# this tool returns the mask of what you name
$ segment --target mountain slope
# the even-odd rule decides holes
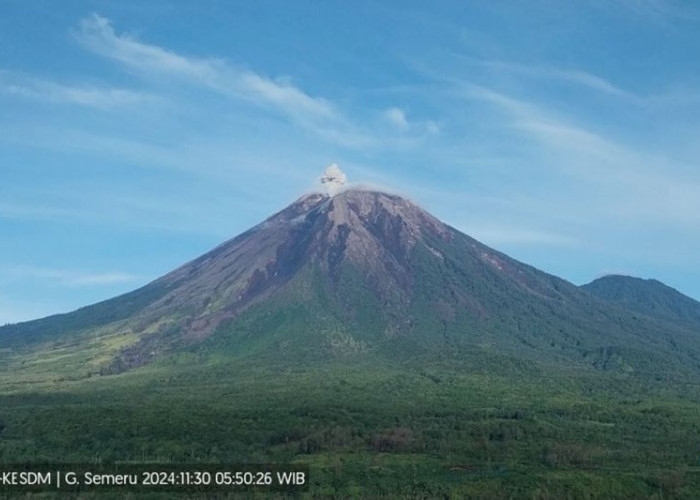
[[[617,275],[607,275],[580,287],[588,292],[606,301],[617,304],[635,312],[670,322],[679,323],[700,332],[700,303],[670,287],[656,280]]]
[[[281,361],[332,359],[348,355],[377,356],[383,359],[422,356],[467,358],[491,353],[564,366],[574,365],[614,371],[697,374],[700,357],[700,342],[690,329],[639,316],[597,298],[566,281],[533,268],[492,249],[446,225],[406,199],[385,193],[348,189],[334,196],[311,193],[257,226],[135,292],[65,315],[0,329],[0,348],[68,338],[76,345],[90,341],[96,351],[91,361],[103,374],[124,371],[179,352],[193,352],[238,357],[255,356]]]

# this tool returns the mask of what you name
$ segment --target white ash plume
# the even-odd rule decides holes
[[[326,168],[323,174],[320,178],[320,182],[328,195],[333,196],[342,190],[347,181],[347,177],[336,164],[332,164]]]

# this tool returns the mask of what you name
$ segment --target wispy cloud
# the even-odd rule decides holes
[[[523,76],[536,79],[543,79],[558,80],[574,84],[605,93],[620,97],[626,97],[630,98],[634,97],[631,93],[615,85],[604,78],[586,71],[578,69],[564,69],[551,66],[525,64],[514,62],[493,60],[487,61],[483,61],[472,59],[470,60],[490,69],[504,72],[508,72],[518,76]]]
[[[467,223],[461,225],[461,229],[476,238],[490,245],[516,245],[557,246],[570,247],[581,243],[575,238],[564,234],[551,231],[521,227],[504,226],[497,223],[486,225],[482,223],[476,224]]]
[[[142,43],[128,34],[118,35],[113,29],[109,20],[97,14],[93,14],[80,22],[80,31],[76,33],[76,37],[87,48],[101,55],[118,61],[130,67],[146,72],[168,73],[175,76],[192,79],[209,84],[213,87],[223,87],[224,82],[221,78],[228,68],[223,61],[214,59],[205,59],[187,58],[153,45]]]
[[[80,220],[81,216],[80,211],[67,209],[44,206],[39,206],[35,203],[25,203],[9,202],[6,200],[0,202],[0,218],[10,219],[31,220],[53,220],[67,218],[74,220]]]
[[[352,119],[335,104],[324,97],[311,95],[292,83],[288,77],[271,78],[249,69],[233,65],[223,59],[185,56],[155,45],[145,43],[126,33],[117,33],[108,19],[96,13],[82,20],[79,31],[74,35],[85,48],[102,56],[115,61],[127,68],[146,77],[157,77],[159,82],[168,79],[199,86],[227,97],[253,103],[258,106],[274,110],[295,124],[313,132],[331,143],[355,149],[370,148],[405,147],[412,140],[420,140],[423,136],[438,133],[439,127],[431,121],[409,124],[400,108],[392,108],[389,112],[394,126],[400,125],[402,116],[406,126],[401,130],[408,135],[397,138],[381,129]]]
[[[340,111],[326,99],[312,96],[283,79],[272,79],[250,70],[232,66],[222,59],[187,57],[154,45],[145,43],[128,34],[117,34],[108,19],[96,13],[82,20],[76,37],[87,49],[117,62],[144,75],[155,75],[159,77],[168,77],[203,86],[230,97],[248,100],[260,105],[273,107],[294,121],[307,127],[320,130],[324,126],[336,126],[335,137],[339,137],[341,128],[344,133],[357,135]]]
[[[692,2],[684,2],[676,0],[615,0],[614,4],[627,11],[631,11],[646,20],[670,25],[671,21],[677,21],[678,19],[696,21],[700,20],[700,12],[697,8],[697,5]],[[604,4],[610,4],[609,0],[605,0]]]
[[[530,139],[538,142],[541,154],[554,155],[559,171],[596,186],[596,192],[609,198],[596,201],[611,203],[615,206],[608,206],[609,212],[645,220],[656,219],[675,224],[700,223],[700,177],[685,173],[693,170],[669,158],[634,149],[570,121],[541,105],[515,98],[494,90],[462,82],[461,87],[468,97],[491,103],[507,114],[506,125],[525,134]]]
[[[342,120],[340,113],[325,99],[318,97],[312,97],[293,85],[280,81],[275,81],[250,71],[242,71],[237,76],[236,81],[240,86],[241,93],[252,98],[275,106],[291,116],[300,120]]]
[[[406,130],[410,127],[404,111],[397,107],[391,107],[384,111],[383,115],[387,122],[394,126],[400,130]]]
[[[25,98],[61,104],[72,104],[98,108],[117,108],[123,106],[155,101],[155,96],[140,92],[118,88],[81,85],[68,85],[0,70],[0,92]]]
[[[139,276],[128,273],[120,272],[100,272],[96,273],[62,269],[26,266],[17,266],[5,270],[3,274],[6,278],[23,279],[31,279],[47,281],[62,285],[80,287],[113,285],[118,284],[138,282],[141,278]]]
[[[401,133],[407,134],[412,133],[416,135],[427,134],[437,134],[439,131],[439,127],[433,120],[419,121],[414,121],[409,119],[405,111],[398,107],[393,106],[384,110],[381,115],[384,121]]]
[[[476,69],[475,74],[481,76],[482,81],[497,81],[508,78],[533,92],[542,83],[558,83],[566,86],[568,90],[578,87],[614,99],[614,102],[649,109],[664,109],[670,106],[687,106],[700,104],[700,96],[693,82],[677,82],[644,91],[629,89],[605,77],[577,67],[561,67],[539,63],[527,63],[498,59],[482,59],[468,55],[452,53],[452,56]],[[434,72],[413,61],[412,65],[419,71],[430,76],[436,76]],[[438,78],[447,78],[444,74]],[[447,80],[454,80],[451,76]]]

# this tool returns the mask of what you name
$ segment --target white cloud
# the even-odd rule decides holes
[[[407,130],[409,127],[409,123],[403,110],[399,108],[395,107],[391,107],[385,111],[383,115],[386,120],[395,127],[400,130]]]
[[[380,148],[404,148],[422,135],[434,135],[440,130],[436,123],[430,121],[412,126],[399,108],[393,108],[384,116],[400,128],[410,128],[413,133],[410,138],[383,137],[381,132],[360,124],[346,116],[335,104],[325,98],[311,95],[291,83],[288,78],[270,78],[251,70],[234,66],[222,59],[214,58],[187,57],[158,46],[145,43],[128,34],[120,34],[115,31],[109,20],[96,13],[82,20],[76,37],[85,48],[119,63],[140,74],[162,82],[168,78],[203,87],[229,98],[251,102],[261,107],[274,109],[292,122],[335,144],[355,149]]]
[[[112,285],[126,283],[131,283],[140,280],[140,277],[129,273],[119,272],[107,272],[95,273],[61,269],[27,266],[18,266],[4,269],[3,275],[5,278],[22,279],[34,279],[56,283],[60,285],[82,287],[93,286]]]
[[[39,206],[35,203],[24,203],[10,202],[3,200],[0,204],[0,218],[13,219],[40,220],[53,220],[67,218],[79,220],[82,214],[79,211],[46,206]]]
[[[115,108],[127,105],[139,104],[156,100],[154,96],[139,92],[117,88],[82,85],[67,85],[29,77],[5,71],[0,71],[0,92],[31,99],[57,103],[74,104],[98,108]]]
[[[431,120],[429,120],[425,122],[425,126],[427,133],[434,135],[440,133],[440,126],[435,122]]]
[[[607,80],[599,76],[586,71],[575,69],[565,69],[548,66],[525,64],[507,61],[486,61],[471,59],[472,61],[485,67],[522,76],[539,79],[561,80],[585,87],[594,90],[620,97],[635,97],[630,93],[613,84]]]
[[[126,273],[113,272],[111,273],[98,273],[94,274],[72,273],[64,273],[59,278],[62,282],[69,285],[78,286],[108,285],[124,283],[131,283],[136,281],[140,278],[138,276]]]
[[[289,84],[268,79],[250,71],[246,71],[237,76],[242,89],[260,100],[279,107],[287,113],[298,118],[311,117],[318,119],[339,120],[340,116],[329,102],[322,98],[313,98],[297,88]]]
[[[689,173],[697,170],[671,158],[646,152],[641,148],[633,149],[577,124],[573,124],[544,107],[503,94],[490,89],[463,83],[461,87],[466,96],[491,103],[507,114],[506,125],[525,134],[528,139],[538,141],[540,155],[547,156],[560,172],[587,183],[594,188],[597,196],[595,206],[604,205],[608,213],[640,221],[654,220],[682,226],[700,223],[700,177]]]
[[[262,105],[273,106],[293,119],[307,125],[314,125],[327,120],[339,122],[343,120],[338,111],[325,99],[311,96],[300,89],[282,80],[273,80],[249,70],[240,69],[232,66],[221,59],[186,57],[157,46],[144,43],[127,34],[117,34],[107,18],[94,14],[81,22],[81,29],[77,36],[78,40],[88,49],[142,73],[169,76],[205,86],[215,91],[229,96],[250,100]]]
[[[465,224],[462,228],[463,232],[489,245],[495,246],[509,244],[527,245],[548,246],[573,246],[578,244],[576,239],[567,235],[549,231],[536,229],[532,229],[525,227],[516,227],[504,226],[495,224],[491,225],[476,224]]]
[[[426,136],[435,135],[440,132],[440,128],[437,123],[431,120],[419,121],[413,121],[408,118],[405,111],[397,107],[391,107],[384,110],[381,116],[383,121],[402,134],[406,137],[411,137],[418,141]]]
[[[693,2],[684,2],[677,0],[617,0],[613,3],[627,11],[631,11],[647,21],[661,23],[665,25],[671,26],[680,19],[696,21],[700,19],[700,13]],[[610,4],[609,0],[605,0],[606,7]]]
[[[227,69],[222,61],[186,58],[156,46],[142,43],[127,34],[117,35],[111,25],[109,20],[97,14],[93,14],[81,21],[81,29],[77,36],[84,46],[101,55],[118,61],[128,66],[148,72],[168,73],[198,80],[214,86],[221,84],[220,77],[222,70]]]
[[[619,99],[623,104],[631,104],[646,108],[663,108],[669,106],[680,106],[697,105],[700,100],[700,95],[693,84],[686,84],[679,87],[671,86],[646,93],[634,92],[624,88],[603,77],[584,70],[573,68],[563,68],[539,64],[526,64],[512,61],[494,60],[485,60],[463,55],[457,55],[459,59],[484,69],[504,75],[510,75],[518,77],[519,81],[525,79],[533,80],[530,84],[538,85],[538,81],[555,81],[572,84],[581,87]]]

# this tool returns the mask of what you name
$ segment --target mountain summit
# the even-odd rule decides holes
[[[307,194],[260,224],[134,292],[70,313],[0,329],[0,347],[63,341],[66,335],[85,340],[105,339],[91,361],[105,374],[126,370],[181,351],[214,352],[232,357],[271,356],[278,360],[325,359],[351,355],[396,356],[477,356],[480,352],[554,363],[626,371],[649,370],[656,366],[679,366],[679,370],[696,369],[700,346],[696,335],[688,329],[638,316],[598,298],[564,280],[535,269],[486,246],[442,222],[406,198],[381,192],[344,187],[345,175],[333,164],[321,178],[329,192]]]

